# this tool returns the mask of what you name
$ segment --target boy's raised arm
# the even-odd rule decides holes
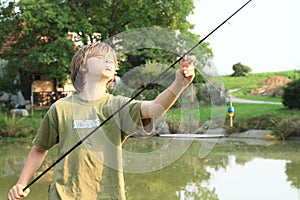
[[[175,102],[186,87],[191,83],[195,76],[195,72],[194,70],[195,68],[193,64],[196,60],[194,56],[192,56],[187,60],[184,58],[181,60],[180,65],[176,72],[176,77],[173,83],[165,90],[157,96],[154,100],[150,101],[144,101],[141,106],[141,115],[142,119],[145,119],[163,115]],[[184,50],[183,55],[186,53]]]

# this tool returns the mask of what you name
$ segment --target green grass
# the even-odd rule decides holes
[[[234,103],[233,105],[235,109],[235,118],[241,117],[245,118],[249,118],[259,116],[268,114],[276,116],[283,115],[293,115],[297,113],[300,115],[300,110],[299,112],[297,111],[286,109],[283,105],[265,104],[252,104],[238,103]]]
[[[254,104],[238,103],[234,103],[233,106],[235,110],[235,118],[241,117],[245,118],[249,118],[268,114],[276,116],[282,115],[280,116],[300,116],[300,111],[296,110],[291,110],[286,108],[282,105],[270,104]],[[210,120],[212,116],[212,109],[210,106],[200,107],[198,111],[194,109],[190,109],[186,111],[189,112],[192,117],[195,113],[199,113],[199,120],[201,121]],[[167,116],[173,118],[173,120],[178,122],[181,118],[181,108],[176,108],[178,109],[172,109],[167,112]],[[227,112],[227,107],[213,107],[219,109],[220,115],[222,115],[222,113]]]

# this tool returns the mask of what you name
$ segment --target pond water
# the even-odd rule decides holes
[[[181,142],[190,142],[189,146],[179,158],[155,171],[140,173],[125,173],[126,195],[128,200],[167,199],[191,200],[195,199],[246,200],[263,200],[267,199],[278,200],[286,199],[291,200],[300,200],[300,141],[269,142],[264,140],[236,139],[219,139],[216,144],[206,156],[200,156],[199,151],[203,144],[209,142],[209,140],[197,139],[190,141],[186,139],[175,139]],[[17,180],[25,160],[25,158],[31,146],[30,142],[0,142],[0,200],[6,200],[8,190]],[[143,152],[162,147],[168,143],[171,139],[156,137],[151,138],[129,138],[124,145],[124,149],[132,151]],[[33,185],[32,185],[30,194],[27,200],[47,199],[47,188],[52,179],[53,172],[51,171]],[[50,151],[45,163],[45,165],[50,164],[56,159],[54,151]]]

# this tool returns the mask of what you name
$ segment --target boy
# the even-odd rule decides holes
[[[113,118],[103,125],[98,132],[91,136],[92,140],[96,141],[100,149],[95,149],[92,144],[90,148],[80,145],[59,163],[55,167],[55,172],[54,181],[49,187],[49,199],[125,199],[124,182],[122,168],[121,146],[127,137],[141,127],[145,131],[150,131],[152,123],[151,118],[163,115],[174,103],[186,87],[190,84],[194,77],[194,65],[195,57],[188,60],[182,59],[180,66],[176,72],[176,77],[173,83],[164,91],[151,101],[132,101]],[[57,143],[60,156],[68,150],[76,143],[80,140],[80,135],[86,134],[84,129],[92,129],[96,127],[116,110],[126,103],[130,99],[126,97],[108,95],[108,87],[113,79],[118,68],[116,56],[112,48],[105,43],[97,42],[82,47],[74,56],[71,63],[71,78],[77,93],[61,99],[54,103],[48,111],[43,120],[36,136],[18,181],[10,190],[8,194],[8,200],[21,199],[29,194],[29,189],[23,192],[23,188],[27,185],[30,179],[41,165],[49,149]]]

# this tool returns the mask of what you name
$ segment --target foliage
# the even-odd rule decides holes
[[[2,68],[2,76],[0,76],[0,90],[1,92],[5,91],[9,93],[15,94],[21,86],[19,80],[18,82],[14,81],[18,75],[18,72],[16,72],[14,66],[10,66],[13,64],[9,62],[7,66]],[[2,95],[0,92],[0,96]]]
[[[300,110],[300,103],[299,105],[300,99],[300,92],[299,94],[300,88],[300,79],[296,80],[287,84],[286,87],[283,88],[284,93],[282,97],[283,101],[282,101],[285,106],[291,109],[296,109]]]
[[[0,138],[3,137],[10,137],[14,138],[15,137],[19,138],[21,137],[30,138],[34,137],[39,127],[43,117],[46,111],[44,110],[31,112],[29,117],[22,117],[11,115],[13,116],[11,116],[7,114],[7,110],[1,108],[0,117],[0,128],[1,126],[0,133]]]
[[[122,76],[129,71],[137,67],[151,63],[158,63],[162,65],[168,66],[173,69],[177,69],[179,65],[179,58],[182,54],[182,50],[191,48],[193,46],[197,43],[199,38],[197,36],[187,33],[179,33],[173,30],[159,27],[148,27],[144,28],[140,28],[120,33],[114,36],[110,40],[104,41],[111,44],[116,47],[116,51],[119,58],[120,69],[117,75]],[[203,43],[192,51],[194,52],[189,53],[197,57],[197,62],[195,63],[197,75],[193,82],[203,82],[203,78],[199,72],[213,55],[212,52],[207,43]],[[118,41],[120,42],[113,42]]]
[[[249,67],[240,63],[235,63],[237,64],[234,64],[232,68],[234,71],[234,73],[230,76],[245,76],[253,70]]]
[[[115,1],[95,0],[67,0],[63,1],[59,0],[20,0],[1,4],[0,11],[0,48],[3,46],[4,42],[11,41],[11,49],[0,56],[9,61],[7,73],[11,80],[4,80],[11,83],[15,75],[20,73],[22,78],[20,86],[22,90],[31,90],[28,86],[35,74],[48,74],[53,80],[62,82],[68,77],[69,71],[69,64],[76,48],[73,46],[78,46],[99,40],[103,41],[125,31],[143,27],[160,27],[172,30],[176,30],[192,39],[198,40],[199,36],[190,33],[189,31],[194,26],[188,22],[186,18],[192,12],[194,5],[192,0],[184,1],[176,0],[172,1],[164,0],[154,3],[150,0],[144,0],[137,2],[129,0]],[[174,61],[174,54],[166,57],[158,50],[151,50],[144,52],[134,52],[130,55],[126,55],[122,58],[120,76],[133,67],[144,63],[148,60],[158,61],[163,63]],[[208,44],[203,44],[204,49],[208,49]],[[212,56],[212,52],[209,50],[207,55]],[[137,37],[135,41],[139,41]]]
[[[244,117],[240,117],[235,120],[235,127],[227,132],[230,132],[228,133],[239,132],[243,132],[252,129],[256,129],[269,130],[274,134],[274,138],[276,138],[282,140],[292,136],[295,137],[299,137],[300,129],[300,117],[298,116],[287,117],[282,115],[277,115],[266,113],[268,114],[262,114],[258,116],[248,118]]]
[[[161,92],[165,89],[174,81],[176,69],[170,67],[169,65],[155,62],[148,61],[143,65],[137,66],[128,71],[122,75],[121,80],[114,84],[111,90],[111,93],[116,95],[121,94],[130,97],[134,96],[138,92],[139,92],[143,89],[145,90],[135,99],[144,100],[152,100]],[[201,103],[206,103],[209,101],[207,92],[208,92],[206,85],[196,83],[191,85],[194,93]],[[198,81],[202,81],[200,73],[199,75]],[[175,102],[175,106],[177,106],[179,102]],[[190,97],[187,102],[190,104]],[[162,72],[166,72],[163,75]],[[157,79],[158,75],[160,77]]]
[[[2,115],[0,121],[0,126],[1,128],[0,133],[0,137],[25,137],[29,138],[34,136],[36,133],[38,128],[41,121],[41,119],[33,118],[29,118],[12,116]]]

